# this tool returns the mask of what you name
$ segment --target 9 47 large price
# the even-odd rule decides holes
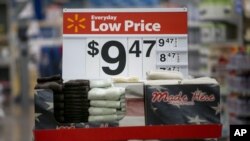
[[[88,55],[89,55],[94,58],[96,56],[100,53],[101,56],[103,60],[109,64],[113,64],[118,63],[118,65],[116,69],[113,69],[108,66],[102,66],[102,68],[103,72],[109,75],[117,75],[121,73],[125,69],[127,57],[126,59],[126,49],[122,43],[116,40],[112,40],[105,42],[101,47],[97,40],[93,40],[88,43],[88,47],[87,51]],[[133,54],[138,58],[142,56],[142,51],[140,48],[141,44],[140,40],[135,40],[132,44],[132,46],[128,47],[128,52],[129,54]],[[155,46],[156,44],[156,40],[143,40],[142,43],[148,45],[148,47],[146,51],[145,57],[150,57],[152,52],[152,50]],[[110,55],[109,52],[112,47],[116,48],[118,50],[118,54],[115,57]]]

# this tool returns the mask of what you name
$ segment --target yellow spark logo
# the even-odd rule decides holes
[[[79,19],[79,15],[77,13],[76,15],[75,13],[74,18],[75,19],[67,18],[68,23],[69,22],[71,23],[66,27],[69,29],[74,28],[74,32],[77,33],[79,29],[80,28],[85,29],[86,28],[83,23],[86,19],[84,18]]]

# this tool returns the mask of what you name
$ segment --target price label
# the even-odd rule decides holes
[[[173,51],[173,50],[178,51],[187,51],[187,38],[183,37],[172,37],[168,38],[164,37],[159,37],[161,38],[157,38],[157,50],[160,51],[164,51],[168,50]]]
[[[96,79],[107,78],[118,75],[123,76],[137,76],[142,79],[146,79],[146,72],[152,70],[158,69],[183,72],[186,76],[187,72],[187,27],[186,23],[187,13],[186,9],[180,8],[173,9],[155,9],[125,10],[115,9],[110,12],[103,10],[66,9],[64,10],[63,41],[63,77],[65,80],[70,79]],[[174,19],[170,21],[164,20],[165,19]]]
[[[162,48],[167,47],[167,48],[172,47],[170,48],[175,47],[176,49],[177,46],[178,38],[159,38],[158,41],[158,46]]]
[[[181,66],[157,66],[157,69],[162,70],[172,71],[185,72],[187,70],[187,66],[185,65]]]
[[[188,56],[187,52],[171,51],[167,52],[158,52],[157,55],[157,61],[158,63],[156,64],[174,64],[172,63],[177,64],[185,63]]]

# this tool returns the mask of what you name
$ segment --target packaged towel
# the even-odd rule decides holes
[[[113,86],[112,85],[112,81],[110,80],[91,80],[90,83],[90,88],[105,88]]]
[[[49,89],[53,91],[58,91],[56,92],[61,91],[62,91],[62,85],[55,82],[48,82],[41,84],[37,84],[35,87],[35,89]]]
[[[135,76],[126,77],[120,76],[114,76],[116,77],[112,77],[112,79],[114,82],[115,83],[126,83],[139,82],[139,78]]]
[[[181,73],[177,71],[164,71],[158,70],[156,71],[151,71],[147,72],[147,80],[182,80],[183,78],[183,77],[182,73]]]
[[[116,101],[102,100],[91,100],[90,103],[91,106],[96,107],[111,108],[121,108],[121,101]]]
[[[181,84],[218,84],[218,83],[215,79],[207,77],[200,77],[202,78],[189,79],[185,79],[181,81]]]
[[[115,114],[113,115],[108,115],[94,116],[89,116],[88,121],[91,122],[110,122],[119,120],[119,119],[122,117]]]
[[[89,110],[89,114],[94,116],[97,115],[109,115],[114,114],[118,111],[114,108],[104,108],[90,107]]]
[[[110,88],[95,88],[91,89],[88,93],[88,99],[91,100],[119,100],[121,96],[125,94],[125,88],[117,87],[112,87]]]

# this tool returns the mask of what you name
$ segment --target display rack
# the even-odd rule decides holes
[[[90,141],[113,140],[117,140],[140,139],[192,139],[221,138],[221,132],[222,126],[215,124],[208,125],[175,125],[153,126],[149,126],[139,127],[141,126],[133,127],[120,127],[100,128],[78,129],[73,129],[51,130],[38,130],[34,131],[34,136],[36,141],[61,140],[59,141],[81,141],[87,139]]]
[[[203,125],[166,125],[158,126],[154,125],[150,126],[146,126],[124,127],[120,127],[98,128],[87,128],[63,127],[58,130],[34,130],[34,136],[36,141],[43,141],[54,140],[69,141],[96,140],[100,141],[101,140],[117,140],[140,139],[199,139],[216,138],[220,138],[221,136],[222,125],[218,124],[205,124]]]

